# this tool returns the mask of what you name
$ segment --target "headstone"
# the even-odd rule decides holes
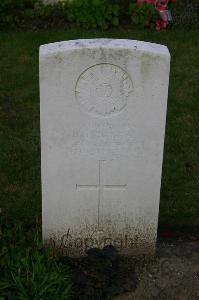
[[[134,254],[154,254],[157,231],[165,126],[169,77],[170,61],[170,56],[166,46],[139,41],[127,40],[95,39],[97,40],[75,40],[55,43],[41,46],[40,51],[40,85],[41,107],[41,157],[42,179],[43,225],[43,238],[45,242],[53,239],[58,247],[63,247],[67,255],[83,255],[88,248],[97,247],[101,248],[110,244],[116,247],[121,253]]]

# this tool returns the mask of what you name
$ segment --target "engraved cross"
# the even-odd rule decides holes
[[[76,189],[79,190],[91,190],[96,189],[98,192],[98,209],[97,207],[98,213],[98,229],[100,229],[100,207],[101,201],[103,197],[103,191],[107,189],[125,190],[123,189],[125,189],[127,185],[126,184],[122,185],[106,185],[102,184],[102,169],[104,160],[99,160],[98,175],[98,184],[94,185],[80,185],[76,184]]]

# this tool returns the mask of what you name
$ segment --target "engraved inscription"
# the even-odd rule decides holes
[[[107,117],[114,115],[120,112],[124,109],[127,104],[127,99],[129,95],[133,90],[133,85],[128,73],[118,66],[106,63],[102,63],[104,64],[95,65],[84,71],[80,76],[77,82],[75,92],[77,101],[85,111],[89,113],[94,116],[98,116]]]
[[[100,160],[99,162],[98,171],[98,183],[95,185],[82,185],[76,184],[76,189],[78,190],[82,190],[86,189],[87,190],[92,189],[90,190],[96,189],[98,192],[98,200],[97,204],[98,218],[98,230],[101,230],[100,223],[100,210],[101,202],[103,198],[103,191],[107,189],[118,190],[125,190],[127,184],[110,185],[106,185],[102,184],[102,168],[104,160]]]

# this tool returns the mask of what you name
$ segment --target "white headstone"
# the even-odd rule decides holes
[[[165,126],[170,64],[170,56],[166,46],[138,41],[126,40],[96,39],[98,40],[76,40],[50,44],[41,46],[40,51],[40,85],[41,107],[41,140],[43,223],[43,238],[45,242],[51,238],[55,239],[57,246],[64,245],[66,253],[74,255],[84,254],[89,247],[102,247],[109,244],[116,246],[123,253],[147,254],[154,253],[157,231]]]

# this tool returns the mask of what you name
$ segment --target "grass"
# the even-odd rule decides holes
[[[30,299],[35,300],[48,300],[53,299],[67,300],[71,299],[72,293],[72,271],[65,265],[61,264],[58,254],[56,254],[53,248],[43,249],[42,244],[40,228],[39,224],[33,227],[26,227],[20,221],[16,224],[12,223],[7,223],[5,219],[1,217],[0,219],[1,225],[1,231],[0,248],[1,246],[0,261],[1,276],[0,283],[0,300],[12,300],[17,299],[26,300]]]
[[[199,57],[198,46],[199,42],[199,31],[172,30],[167,32],[155,32],[147,31],[94,32],[66,31],[0,33],[0,158],[0,204],[6,215],[16,221],[20,220],[27,223],[32,222],[36,216],[41,214],[40,155],[39,108],[38,50],[39,45],[56,41],[81,38],[92,38],[103,37],[137,39],[164,44],[168,46],[172,56],[167,121],[162,184],[160,207],[160,223],[170,224],[173,222],[180,225],[199,225],[199,191],[198,186],[199,162],[199,140],[198,131],[199,123],[198,116],[199,110],[198,103],[199,87],[198,83]]]

